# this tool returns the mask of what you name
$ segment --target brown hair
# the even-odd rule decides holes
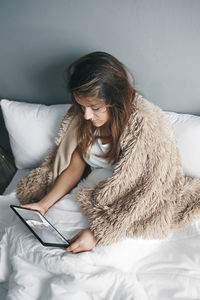
[[[83,155],[87,156],[87,150],[90,145],[94,143],[95,139],[97,138],[94,133],[96,129],[90,121],[84,119],[81,107],[75,100],[74,95],[81,96],[96,97],[103,100],[108,110],[112,120],[109,123],[109,134],[106,139],[110,145],[108,152],[102,156],[110,163],[114,163],[118,160],[120,152],[120,137],[129,119],[132,109],[131,107],[135,96],[135,90],[130,81],[128,75],[129,73],[133,77],[129,70],[119,61],[113,56],[104,52],[93,52],[80,58],[71,64],[68,69],[69,79],[68,88],[72,96],[73,104],[72,110],[78,115],[80,119],[77,138],[79,147]]]

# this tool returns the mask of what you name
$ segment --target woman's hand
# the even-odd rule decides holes
[[[66,250],[66,251],[74,253],[78,253],[86,251],[90,251],[94,248],[98,241],[97,240],[92,231],[88,228],[81,231],[75,236],[70,240],[70,245]]]
[[[35,202],[33,203],[21,205],[19,206],[30,209],[37,210],[43,215],[46,215],[44,214],[48,211],[47,210],[40,202]]]

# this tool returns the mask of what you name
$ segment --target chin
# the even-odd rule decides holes
[[[97,127],[101,127],[107,123],[107,122],[96,121],[95,123],[95,121],[91,121],[94,126]]]
[[[101,127],[103,125],[101,123],[97,122],[92,122],[92,124],[96,127]]]

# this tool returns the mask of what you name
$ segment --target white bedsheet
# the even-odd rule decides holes
[[[174,299],[185,300],[200,299],[200,221],[182,230],[175,232],[167,239],[161,241],[153,240],[140,240],[126,239],[107,247],[96,246],[94,251],[77,254],[68,253],[64,250],[42,246],[31,233],[12,212],[9,208],[9,204],[18,202],[14,191],[6,195],[0,197],[0,224],[2,239],[0,245],[0,280],[1,284],[0,295],[1,300],[7,299],[12,300],[24,299],[29,300],[55,300],[69,299],[76,300],[119,300],[147,300],[170,300]],[[67,239],[83,228],[88,226],[87,220],[81,213],[75,201],[73,193],[63,198],[49,210],[46,216]],[[109,171],[95,170],[86,181],[82,182],[81,186],[95,183],[109,175]]]

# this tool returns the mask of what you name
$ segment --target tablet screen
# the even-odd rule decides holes
[[[57,244],[65,246],[69,245],[68,241],[51,225],[43,215],[41,215],[38,211],[34,210],[27,209],[22,207],[15,206],[11,206],[12,209],[21,217],[28,227],[30,227],[34,233],[38,236],[43,243],[48,245],[49,244],[55,245]]]

